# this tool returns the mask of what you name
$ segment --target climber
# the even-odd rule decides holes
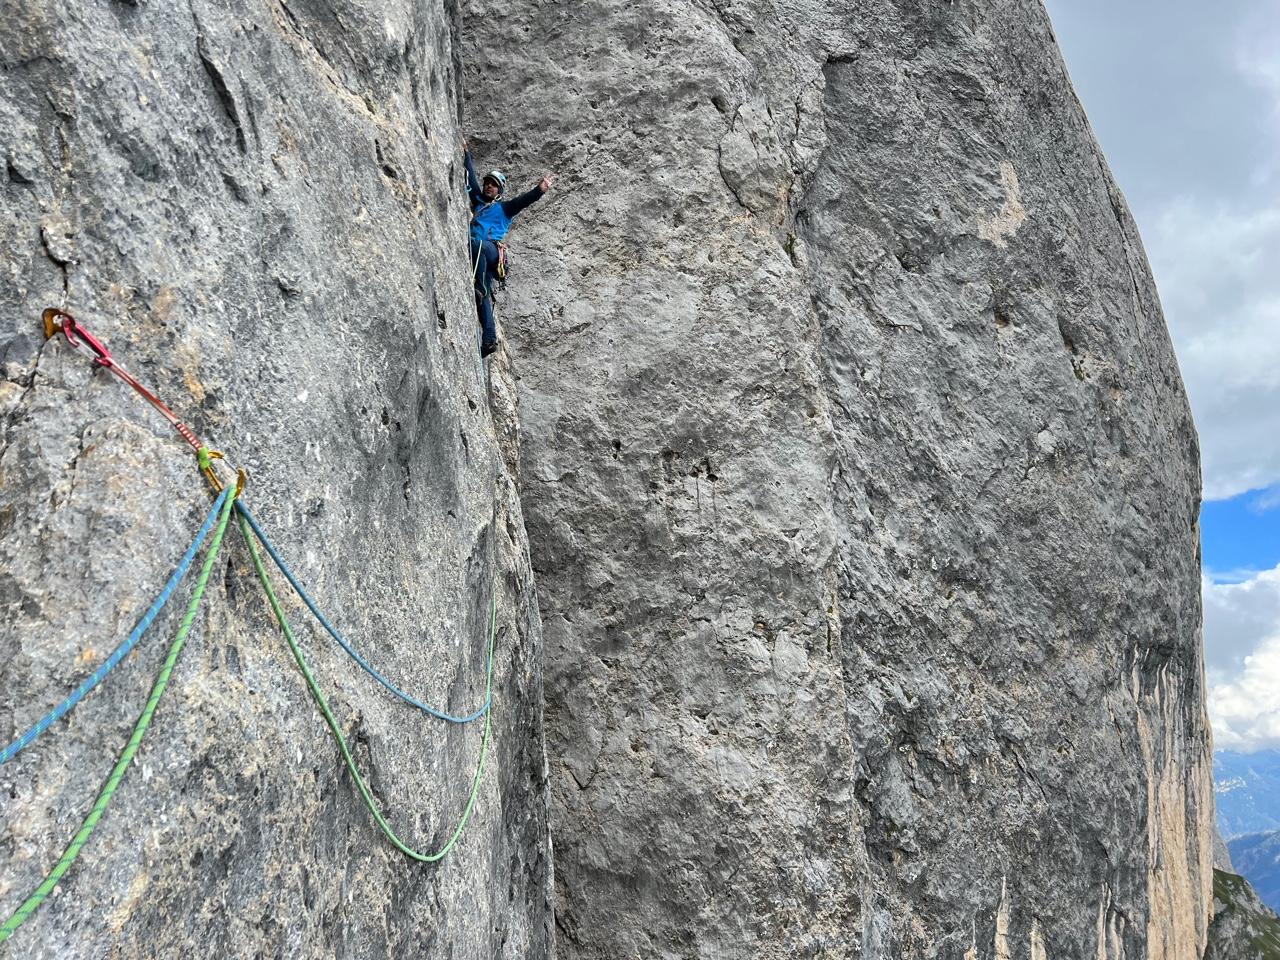
[[[497,336],[493,305],[493,284],[505,274],[505,247],[503,243],[513,218],[550,190],[554,178],[545,174],[533,188],[511,200],[500,200],[506,185],[506,176],[499,170],[490,171],[480,182],[477,178],[470,151],[464,137],[462,141],[469,199],[472,212],[470,230],[470,251],[478,318],[482,328],[481,356],[486,357],[497,349]]]

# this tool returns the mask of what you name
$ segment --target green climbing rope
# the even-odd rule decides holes
[[[92,349],[98,365],[106,366],[168,419],[196,452],[199,468],[220,496],[217,525],[183,619],[132,732],[85,820],[50,873],[0,928],[0,944],[6,941],[38,910],[70,868],[93,833],[130,766],[149,727],[188,636],[204,594],[232,512],[245,480],[241,470],[234,492],[228,493],[214,472],[211,461],[223,455],[209,450],[158,398],[116,364],[105,347],[63,311],[50,308],[43,315],[46,339],[60,331],[74,347],[80,339]],[[337,744],[364,803],[383,834],[397,850],[415,861],[430,863],[443,859],[460,839],[474,811],[487,758],[492,730],[492,681],[497,620],[496,591],[492,600],[484,708],[485,721],[478,762],[465,807],[447,842],[435,853],[419,853],[402,842],[382,815],[347,746],[340,729],[307,664],[275,594],[245,519],[248,512],[238,512],[238,523],[247,543],[256,573],[310,693]]]
[[[0,928],[0,942],[4,942],[40,907],[78,856],[105,811],[129,766],[149,726],[195,618],[223,538],[235,498],[234,494],[224,500],[215,531],[185,614],[162,667],[157,676],[146,704],[134,727],[132,734],[102,788],[89,814],[54,867],[39,886]]]
[[[253,565],[276,619],[312,697],[337,745],[367,809],[381,831],[391,844],[404,855],[416,861],[427,863],[439,861],[449,852],[461,836],[471,816],[478,794],[490,740],[492,710],[486,712],[479,761],[465,808],[452,834],[440,850],[429,854],[418,852],[401,841],[379,810],[369,788],[360,773],[338,725],[308,666],[276,596],[243,514],[237,513],[237,520],[249,550]],[[488,678],[486,685],[486,703],[491,694],[494,645],[496,634],[496,590],[491,607]]]

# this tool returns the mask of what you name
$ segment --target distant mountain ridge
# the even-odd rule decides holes
[[[1280,830],[1280,751],[1272,750],[1246,754],[1229,751],[1215,751],[1213,766],[1218,826],[1229,846],[1233,838],[1253,834],[1268,833]]]
[[[1280,910],[1280,830],[1266,833],[1252,834],[1234,838],[1228,842],[1228,849],[1236,871],[1247,879],[1263,903],[1274,910]]]

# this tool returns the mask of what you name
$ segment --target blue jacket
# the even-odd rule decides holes
[[[471,242],[476,245],[486,240],[495,242],[503,240],[509,231],[511,222],[517,214],[542,197],[542,190],[537,186],[511,200],[488,200],[483,196],[480,183],[476,175],[470,151],[464,155],[468,192],[472,213],[470,232]]]

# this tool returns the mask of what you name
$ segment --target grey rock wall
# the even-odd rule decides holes
[[[1214,869],[1226,873],[1234,873],[1234,868],[1231,861],[1231,855],[1226,843],[1215,823],[1212,842],[1212,858]]]
[[[917,3],[904,0],[587,0],[572,4],[500,0],[464,3],[467,124],[484,165],[501,165],[518,180],[558,169],[562,183],[515,228],[515,292],[498,308],[518,382],[522,442],[520,478],[547,641],[546,685],[560,953],[567,958],[978,957],[1199,958],[1211,909],[1211,797],[1201,658],[1197,551],[1198,461],[1195,433],[1138,234],[1076,101],[1040,0]]]
[[[167,576],[210,502],[184,444],[134,396],[61,342],[40,343],[40,309],[64,302],[208,441],[250,471],[249,503],[333,619],[378,666],[421,698],[468,710],[482,700],[490,591],[499,599],[493,749],[472,822],[456,850],[438,866],[413,865],[387,846],[370,821],[271,621],[237,532],[230,532],[194,631],[136,762],[97,832],[50,902],[10,941],[12,957],[548,957],[550,872],[541,723],[540,629],[519,503],[498,440],[515,432],[491,417],[467,280],[457,120],[455,14],[441,2],[360,4],[336,0],[0,3],[0,362],[0,607],[0,740],[7,741],[57,701],[126,633]],[[89,701],[0,772],[0,909],[6,917],[60,855],[124,742],[186,602],[184,589],[141,647]],[[462,809],[480,748],[481,725],[450,729],[391,700],[310,627],[298,602],[285,603],[338,718],[391,822],[410,843],[433,850],[447,838]]]

